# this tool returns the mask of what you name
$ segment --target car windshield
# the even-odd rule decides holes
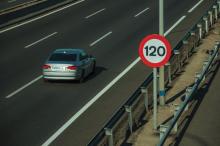
[[[77,54],[73,54],[59,53],[54,53],[54,55],[53,53],[49,59],[49,61],[76,61],[77,57]]]

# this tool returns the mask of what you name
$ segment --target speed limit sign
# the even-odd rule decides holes
[[[147,66],[152,67],[159,67],[164,65],[169,61],[171,54],[171,46],[167,39],[164,37],[160,35],[156,34],[152,34],[144,38],[141,42],[139,48],[139,55],[141,59]]]

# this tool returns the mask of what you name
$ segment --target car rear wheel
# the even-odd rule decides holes
[[[80,83],[83,83],[85,78],[85,71],[83,69],[81,76],[79,80]]]
[[[43,78],[43,80],[45,83],[49,82],[49,80],[45,78]]]
[[[91,74],[94,74],[95,73],[96,63],[97,62],[94,62]]]

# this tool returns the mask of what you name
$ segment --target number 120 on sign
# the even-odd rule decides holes
[[[146,46],[145,48],[146,52],[146,56],[155,56],[162,57],[166,55],[166,51],[164,46],[160,46],[157,48],[154,46]]]
[[[162,66],[169,60],[171,53],[171,47],[168,41],[162,36],[155,34],[148,36],[143,39],[139,47],[139,55],[142,61],[147,65],[151,67],[158,67]]]

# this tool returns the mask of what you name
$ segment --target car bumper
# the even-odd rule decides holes
[[[80,79],[81,75],[82,74],[78,73],[74,72],[75,73],[67,72],[43,72],[43,77],[44,79],[53,80],[76,80]]]

